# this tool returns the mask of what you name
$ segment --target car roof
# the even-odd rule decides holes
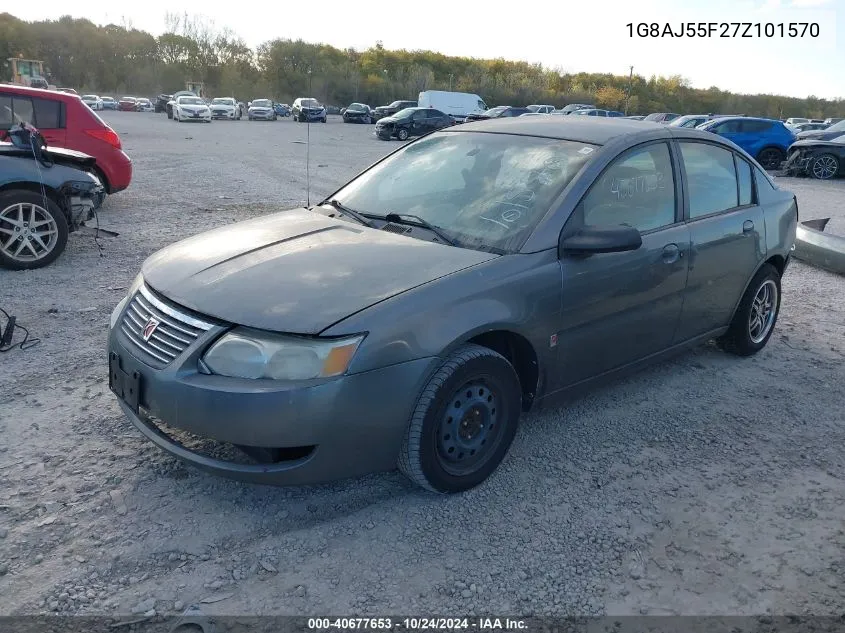
[[[603,145],[613,138],[623,135],[632,135],[653,136],[655,132],[666,131],[666,126],[659,123],[640,121],[615,117],[513,117],[469,122],[443,131],[455,132],[474,131],[544,137],[578,141],[598,145]],[[713,134],[705,134],[708,139]],[[668,131],[664,136],[669,137]]]
[[[32,97],[41,97],[61,100],[67,102],[71,102],[82,99],[76,94],[44,89],[36,88],[14,84],[0,83],[0,89],[8,93],[14,93],[24,95],[28,95]]]

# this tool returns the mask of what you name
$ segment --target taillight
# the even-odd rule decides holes
[[[115,131],[107,127],[105,128],[87,129],[83,131],[88,135],[103,141],[111,145],[117,149],[121,149],[121,142],[119,137]]]

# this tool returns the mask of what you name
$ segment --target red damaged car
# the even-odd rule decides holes
[[[71,149],[94,157],[96,161],[93,170],[104,186],[107,193],[111,194],[128,188],[132,177],[132,161],[123,150],[118,134],[84,103],[78,95],[15,85],[0,85],[0,140],[8,140],[7,130],[21,122],[30,123],[37,128],[49,146]]]

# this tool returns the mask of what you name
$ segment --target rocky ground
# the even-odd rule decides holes
[[[125,421],[106,383],[105,344],[109,315],[147,256],[177,238],[305,201],[306,126],[291,122],[176,124],[154,114],[106,113],[136,164],[132,188],[109,199],[100,213],[101,226],[121,233],[117,238],[72,235],[67,251],[53,266],[30,272],[0,271],[0,304],[42,341],[29,350],[14,349],[0,358],[0,614],[146,614],[179,612],[193,603],[218,614],[520,613],[525,614],[726,614],[841,613],[845,591],[843,508],[845,504],[845,363],[845,279],[795,262],[784,279],[785,298],[777,330],[766,349],[754,358],[738,359],[709,346],[569,402],[564,408],[526,417],[504,466],[488,483],[459,497],[438,497],[419,491],[394,472],[323,486],[280,489],[239,484],[197,472],[156,449]],[[310,126],[312,200],[328,192],[397,144],[374,140],[369,126],[344,125],[336,120]],[[802,218],[836,216],[830,228],[845,233],[845,183],[780,179],[798,193]]]

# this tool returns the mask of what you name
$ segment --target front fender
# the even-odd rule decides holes
[[[464,342],[480,334],[496,330],[504,330],[521,335],[534,347],[541,365],[557,352],[550,345],[550,338],[558,329],[561,304],[561,280],[559,264],[554,250],[536,253],[504,255],[428,283],[381,302],[334,325],[322,332],[322,336],[339,336],[363,332],[368,332],[349,369],[352,374],[421,358],[444,356]]]

